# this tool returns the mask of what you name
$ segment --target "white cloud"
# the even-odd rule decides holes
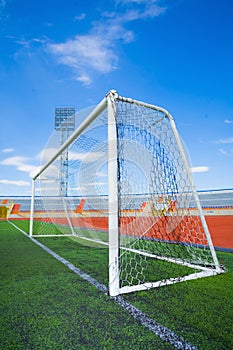
[[[56,56],[59,63],[66,65],[74,69],[76,75],[76,79],[82,82],[86,85],[90,84],[92,80],[89,71],[91,68],[92,72],[104,73],[108,73],[115,69],[116,69],[117,56],[114,53],[109,42],[105,37],[94,33],[89,34],[77,36],[73,39],[71,39],[63,43],[57,44],[49,44],[48,49],[52,54]]]
[[[192,173],[197,173],[208,172],[209,170],[210,169],[206,166],[199,166],[197,167],[193,167],[190,169]]]
[[[14,157],[10,157],[5,159],[0,162],[0,164],[5,165],[15,166],[17,167],[21,165],[26,161],[28,160],[28,158],[19,156],[12,156]]]
[[[41,38],[37,38],[27,39],[23,38],[17,39],[16,37],[12,37],[12,39],[15,39],[15,43],[16,43],[21,46],[25,49],[29,50],[32,46],[38,45],[42,45],[46,43],[48,41],[47,37]],[[14,57],[17,57],[17,53],[16,56]]]
[[[23,37],[18,38],[14,36],[8,36],[23,48],[29,56],[34,46],[41,45],[46,48],[46,51],[54,57],[58,63],[71,68],[74,73],[74,79],[81,82],[83,85],[88,86],[92,83],[96,74],[108,74],[118,68],[119,56],[117,47],[121,44],[129,44],[135,40],[134,32],[126,27],[131,21],[150,20],[164,13],[167,8],[159,6],[157,0],[115,0],[115,12],[103,11],[96,21],[92,22],[92,26],[89,32],[83,35],[78,35],[63,42],[57,43],[51,43],[49,39],[45,36],[38,38],[35,37],[30,39]],[[86,14],[82,13],[74,17],[74,21],[81,21],[86,18]],[[5,7],[5,0],[0,0],[0,6]],[[19,53],[15,52],[15,59]]]
[[[223,155],[225,156],[232,157],[233,155],[233,149],[232,149],[228,151],[224,150],[226,149],[221,148],[220,150],[219,148],[219,152]]]
[[[20,165],[16,168],[20,171],[21,171],[29,173],[30,176],[34,176],[39,170],[40,168],[41,167],[32,165],[26,164],[22,164]]]
[[[14,152],[14,149],[12,148],[6,148],[2,150],[2,153],[10,153]]]
[[[233,137],[228,137],[230,138],[221,139],[215,142],[218,144],[232,144],[233,142]]]
[[[17,170],[29,173],[30,176],[33,176],[34,173],[39,170],[39,167],[37,166],[31,165],[27,163],[30,158],[18,156],[14,156],[5,159],[1,161],[0,162],[1,165],[9,166],[13,166],[16,167]]]
[[[139,9],[127,11],[121,18],[122,22],[129,22],[137,20],[142,20],[151,19],[160,15],[166,11],[166,9],[164,8],[159,7],[156,5],[151,4],[144,9],[143,10]]]
[[[80,81],[82,84],[87,86],[91,84],[92,82],[92,81],[91,77],[86,74],[81,74],[83,75],[78,76],[76,80]]]
[[[75,19],[74,17],[75,21],[81,21],[86,18],[86,14],[84,13],[80,14],[79,16],[75,16]]]
[[[101,159],[101,158],[106,156],[106,154],[101,152],[95,152],[83,153],[79,153],[71,151],[69,153],[69,160],[78,160],[83,162],[86,163],[94,162],[95,161]]]
[[[233,120],[226,119],[225,118],[224,123],[229,124],[233,124]]]
[[[30,182],[21,180],[12,180],[2,179],[1,181],[0,179],[0,183],[3,184],[9,185],[20,186],[29,186],[31,185]]]
[[[116,12],[110,12],[104,11],[98,21],[93,22],[93,26],[87,35],[77,35],[72,39],[59,43],[51,43],[47,45],[47,51],[56,58],[58,63],[68,66],[74,71],[75,79],[79,81],[84,85],[90,85],[93,79],[93,75],[98,74],[107,74],[117,69],[119,58],[116,52],[116,47],[121,43],[127,44],[133,42],[135,38],[133,31],[126,28],[126,24],[133,21],[140,20],[149,20],[158,16],[165,12],[166,8],[157,5],[157,0],[145,0],[117,1]],[[85,18],[85,13],[75,17],[76,20],[81,20]]]

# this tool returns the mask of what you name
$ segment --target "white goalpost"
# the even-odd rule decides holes
[[[187,157],[173,118],[165,109],[143,102],[119,96],[117,92],[111,90],[96,107],[80,117],[79,126],[62,146],[57,141],[57,133],[44,151],[44,164],[32,180],[31,214],[30,221],[30,236],[72,236],[84,241],[97,243],[109,248],[109,292],[111,296],[158,287],[192,279],[214,275],[223,272],[219,264],[198,196],[193,182]],[[66,176],[67,192],[62,194],[61,185],[65,173],[61,171],[61,158],[65,151],[68,156]]]

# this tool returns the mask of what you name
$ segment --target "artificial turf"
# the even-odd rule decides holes
[[[130,315],[106,295],[102,293],[68,269],[62,264],[48,254],[8,223],[0,222],[0,285],[0,331],[0,348],[5,350],[10,349],[24,350],[39,349],[45,350],[50,349],[143,349],[173,349],[168,343],[164,343],[146,328],[137,323]]]
[[[37,246],[21,233],[14,229],[8,222],[0,222],[1,287],[0,291],[1,303],[1,347],[5,349],[159,349],[171,349],[171,345],[163,342],[150,331],[135,321],[111,299],[106,295],[100,292],[76,275]],[[233,349],[233,328],[232,324],[233,302],[232,298],[233,286],[233,253],[219,253],[220,262],[224,260],[228,272],[219,276],[211,277],[152,290],[125,295],[124,298],[154,319],[175,332],[200,349]],[[77,240],[56,237],[58,238],[40,238],[41,242],[72,263],[101,282],[107,285],[108,275],[108,252],[106,248],[93,247],[82,244]]]

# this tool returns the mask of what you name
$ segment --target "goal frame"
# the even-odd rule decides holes
[[[169,121],[175,139],[186,171],[188,176],[188,180],[194,197],[199,215],[206,237],[215,267],[215,270],[206,267],[196,266],[197,265],[182,262],[182,264],[192,268],[200,270],[200,272],[191,274],[182,278],[182,281],[209,276],[223,272],[219,264],[208,227],[203,213],[201,205],[191,174],[189,166],[183,146],[173,118],[171,114],[166,109],[140,101],[120,96],[115,90],[111,90],[107,94],[82,123],[65,142],[51,158],[39,171],[32,179],[32,186],[29,237],[35,236],[33,230],[35,192],[35,182],[40,176],[62,153],[73,141],[77,139],[94,120],[106,109],[108,114],[108,224],[109,246],[109,292],[110,296],[116,296],[120,294],[149,289],[163,285],[163,282],[152,282],[139,285],[120,287],[120,275],[119,258],[120,244],[118,194],[118,162],[116,114],[116,100],[121,101],[152,109],[159,112],[163,113]],[[151,254],[137,251],[137,253],[158,259],[170,261],[172,263],[180,263],[175,259],[169,259]],[[180,282],[179,278],[172,278],[168,281],[164,282],[166,285]],[[133,249],[127,248],[122,248],[124,249],[133,251]],[[72,235],[74,234],[71,224]]]

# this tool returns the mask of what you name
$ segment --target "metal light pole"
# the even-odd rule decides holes
[[[69,137],[72,131],[73,132],[75,128],[75,108],[71,106],[69,107],[56,107],[55,110],[55,130],[60,131],[60,140],[61,146],[64,144]],[[68,148],[61,153],[60,160],[60,191],[61,195],[66,197],[68,193]]]

